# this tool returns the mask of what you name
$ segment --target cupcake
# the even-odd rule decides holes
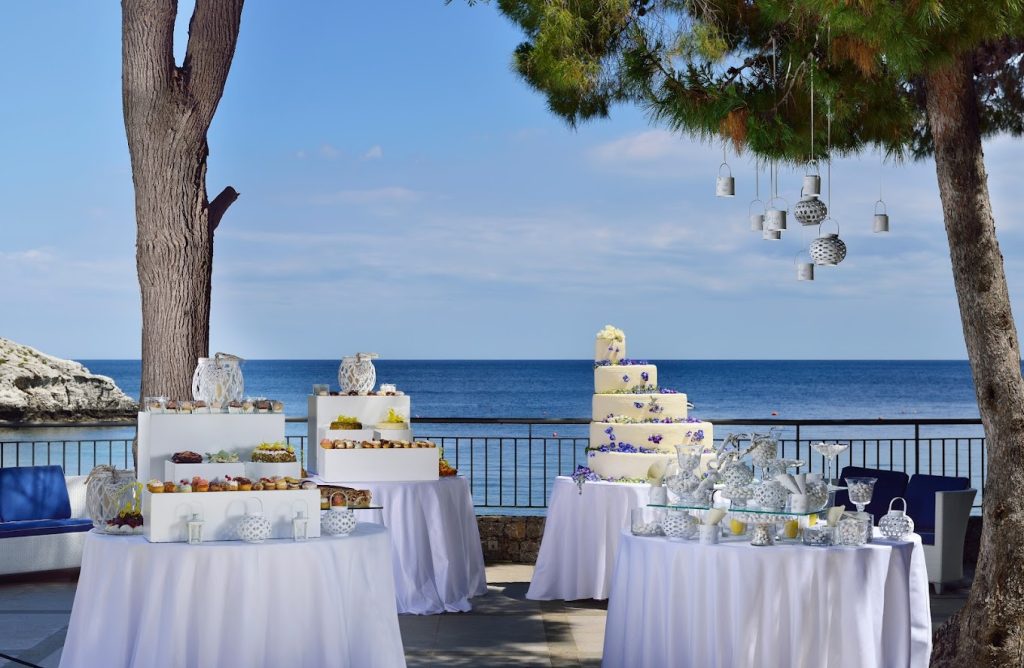
[[[171,399],[166,402],[165,407],[166,412],[171,413],[177,413],[179,408],[178,401]]]
[[[193,413],[210,413],[210,409],[206,402],[201,400],[198,400],[193,403]]]
[[[326,449],[331,449],[335,447],[334,442],[330,439],[325,438],[320,441],[320,447]]]
[[[164,481],[163,484],[164,492],[168,493],[172,493],[176,491],[176,484],[172,481]]]
[[[211,412],[216,413],[222,413],[224,406],[224,402],[220,401],[213,401],[210,405]]]
[[[243,477],[237,477],[233,479],[237,483],[239,491],[250,491],[253,489],[253,485],[252,481],[247,478]]]
[[[239,491],[240,486],[237,480],[229,478],[225,483],[226,487],[226,491]]]
[[[268,413],[271,411],[272,405],[270,401],[265,399],[261,399],[254,402],[255,409],[259,413]]]
[[[162,481],[156,479],[152,479],[147,483],[147,487],[151,493],[164,493],[164,485]]]
[[[182,480],[180,484],[177,487],[177,493],[191,493],[193,490],[192,486],[187,480]]]
[[[276,400],[271,402],[271,408],[274,413],[284,413],[284,404],[280,401]]]
[[[253,402],[249,400],[244,400],[241,405],[242,412],[247,414],[254,412],[254,406]]]
[[[190,414],[193,413],[194,406],[192,402],[188,401],[183,401],[179,403],[178,413]]]
[[[256,482],[251,485],[252,492],[253,491],[264,491],[264,486],[262,482]]]
[[[192,484],[194,492],[206,492],[210,491],[210,483],[204,479],[198,477],[198,480],[194,480]]]
[[[228,413],[233,414],[238,414],[242,412],[242,403],[236,400],[233,400],[228,403]]]

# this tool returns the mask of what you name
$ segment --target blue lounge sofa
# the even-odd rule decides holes
[[[963,552],[968,520],[977,490],[971,488],[968,478],[916,474],[910,477],[901,472],[848,466],[843,468],[840,477],[844,480],[849,477],[874,477],[878,479],[872,499],[865,509],[874,515],[876,522],[886,513],[892,498],[903,497],[907,502],[907,513],[914,520],[915,530],[921,537],[929,580],[936,592],[941,593],[946,583],[959,581],[963,576]],[[854,508],[845,491],[836,494],[836,504]]]
[[[85,534],[92,527],[91,520],[85,518],[85,476],[65,478],[61,466],[0,467],[0,575],[80,567]]]

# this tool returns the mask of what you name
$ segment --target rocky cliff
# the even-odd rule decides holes
[[[0,337],[0,421],[33,421],[95,419],[119,419],[133,417],[137,409],[137,403],[123,393],[109,377],[94,375],[79,363],[50,356],[32,348]]]

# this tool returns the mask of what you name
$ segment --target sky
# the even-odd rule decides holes
[[[659,359],[959,359],[966,357],[932,162],[882,166],[876,153],[834,162],[831,211],[850,254],[837,268],[818,268],[815,282],[797,282],[794,261],[815,235],[792,227],[781,242],[766,242],[748,228],[747,208],[754,195],[754,168],[748,156],[728,155],[738,189],[734,200],[713,196],[722,148],[670,134],[632,107],[615,107],[610,118],[570,129],[511,71],[511,53],[523,36],[489,4],[416,0],[373,2],[247,0],[232,71],[211,130],[208,187],[211,197],[230,184],[242,194],[217,230],[210,347],[250,358],[334,358],[368,349],[392,359],[586,358],[595,333],[608,322],[626,330],[632,356]],[[5,168],[0,184],[0,335],[60,356],[82,359],[139,357],[141,319],[134,259],[133,190],[121,110],[119,2],[52,1],[8,4],[1,27],[0,140]],[[1024,311],[1024,211],[1018,194],[1022,141],[999,137],[985,144],[989,182],[1018,328]],[[880,186],[892,221],[890,235],[872,234],[871,221]],[[779,193],[794,203],[800,186],[800,170],[782,170]],[[175,50],[183,56],[190,3],[182,1]]]

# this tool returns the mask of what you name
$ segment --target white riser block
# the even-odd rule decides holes
[[[353,483],[364,482],[415,481],[438,480],[439,448],[408,448],[386,449],[367,448],[361,449],[327,449],[316,447],[317,457],[318,475],[326,481],[349,482]]]
[[[187,542],[187,523],[195,512],[204,520],[203,541],[238,540],[235,527],[248,511],[260,510],[260,503],[251,500],[256,499],[262,503],[262,511],[272,524],[271,538],[293,538],[292,520],[301,508],[308,519],[307,535],[314,538],[320,536],[320,497],[318,489],[306,490],[294,490],[246,492],[164,493],[152,494],[147,490],[143,497],[144,535],[150,542]]]

